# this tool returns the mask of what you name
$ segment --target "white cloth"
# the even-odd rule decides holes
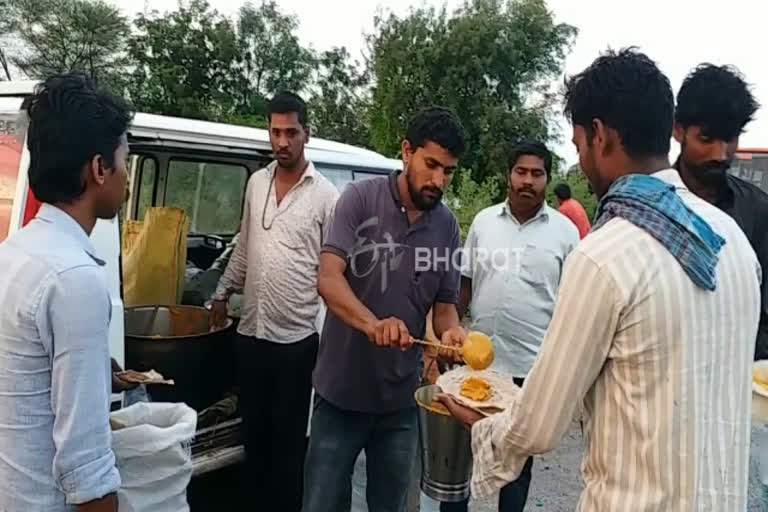
[[[533,218],[522,224],[512,215],[506,202],[485,209],[476,216],[469,230],[464,250],[463,276],[472,279],[471,316],[472,320],[471,329],[490,335],[494,345],[495,357],[492,368],[512,377],[525,378],[533,365],[551,319],[563,266],[568,255],[579,242],[578,230],[569,219],[545,204]]]
[[[247,186],[240,238],[213,297],[220,299],[234,291],[243,290],[243,299],[238,330],[241,334],[281,343],[297,342],[316,332],[316,320],[321,305],[317,289],[317,273],[322,243],[339,193],[332,183],[319,173],[311,162],[297,184],[289,191],[278,206],[274,183],[267,197],[276,166],[274,162],[266,168],[255,173],[250,178]]]
[[[587,446],[582,466],[585,488],[577,509],[592,512],[628,510],[648,512],[733,511],[746,509],[750,429],[752,364],[760,307],[760,265],[746,237],[731,217],[687,191],[675,170],[664,170],[654,175],[676,186],[680,197],[726,240],[717,269],[717,289],[710,293],[693,284],[676,259],[648,233],[619,217],[587,236],[567,259],[553,319],[536,362],[522,390],[507,412],[476,423],[472,431],[474,460],[472,490],[474,496],[486,496],[518,476],[528,455],[550,452],[564,435],[580,403],[584,399]]]

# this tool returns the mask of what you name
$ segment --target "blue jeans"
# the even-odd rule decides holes
[[[419,439],[416,407],[388,414],[372,414],[341,410],[324,400],[316,392],[305,470],[303,512],[345,512],[351,509],[352,475],[355,462],[361,451],[366,450],[366,499],[369,512],[404,512],[412,476],[412,467],[417,455]]]

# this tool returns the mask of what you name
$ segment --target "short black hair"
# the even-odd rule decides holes
[[[678,93],[675,120],[685,127],[699,126],[706,135],[720,140],[729,141],[740,135],[746,125],[752,120],[759,106],[740,72],[732,66],[721,66],[705,63],[698,66],[685,78]]]
[[[571,199],[572,195],[571,190],[568,184],[564,183],[559,183],[554,189],[554,193],[556,197],[562,201],[566,200]]]
[[[674,109],[674,96],[668,79],[648,56],[630,47],[617,52],[609,50],[596,59],[590,66],[580,73],[567,79],[565,86],[565,114],[574,124],[584,127],[591,140],[593,119],[599,119],[607,126],[617,131],[626,154],[633,159],[668,156],[673,125]]]
[[[551,153],[543,143],[538,141],[524,141],[513,145],[508,162],[508,171],[511,171],[517,163],[521,156],[532,155],[542,159],[547,175],[551,177],[552,163],[553,159]]]
[[[300,124],[306,128],[309,122],[306,103],[301,97],[294,93],[286,91],[283,91],[276,94],[270,101],[268,105],[268,121],[271,121],[272,114],[285,114],[296,113]]]
[[[430,140],[448,150],[454,157],[460,158],[466,152],[467,146],[465,131],[461,123],[451,110],[443,107],[429,107],[417,113],[411,120],[407,128],[406,139],[414,149],[422,147]]]
[[[30,163],[28,172],[30,188],[38,200],[48,203],[71,202],[81,197],[87,188],[83,178],[83,168],[95,155],[101,155],[107,165],[114,166],[114,154],[121,142],[121,138],[127,131],[133,116],[131,108],[124,100],[97,88],[94,83],[87,75],[80,73],[65,73],[51,76],[37,86],[34,93],[25,104],[29,120],[27,144],[30,154]]]

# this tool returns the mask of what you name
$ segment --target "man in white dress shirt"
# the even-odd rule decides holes
[[[728,215],[691,193],[668,162],[674,103],[669,81],[649,58],[631,49],[607,53],[566,83],[566,112],[573,123],[573,141],[578,150],[581,167],[601,201],[592,233],[577,246],[566,262],[553,317],[537,360],[520,393],[504,411],[485,420],[448,397],[440,398],[472,432],[473,457],[472,493],[483,497],[516,479],[529,456],[553,450],[565,434],[580,403],[584,401],[587,447],[582,466],[585,485],[577,510],[598,512],[619,510],[672,512],[745,510],[750,426],[752,362],[760,308],[760,267],[745,235]]]
[[[517,145],[511,153],[507,175],[508,196],[505,201],[485,209],[476,215],[468,233],[464,252],[465,258],[462,270],[459,312],[461,318],[471,304],[471,330],[483,332],[490,336],[494,345],[495,357],[492,368],[513,379],[520,387],[533,365],[551,319],[563,266],[568,255],[579,242],[579,231],[568,218],[546,204],[545,193],[551,176],[552,155],[541,142],[527,141]],[[531,477],[533,459],[529,457],[519,478],[502,489],[498,504],[499,512],[522,512],[526,503]],[[468,502],[441,503],[440,512],[467,512]]]
[[[241,318],[238,328],[237,353],[241,408],[245,431],[245,444],[254,496],[259,500],[256,509],[291,512],[300,510],[303,490],[303,467],[311,390],[311,378],[317,355],[319,340],[316,323],[321,301],[317,292],[317,273],[321,248],[338,193],[334,185],[319,173],[305,157],[304,148],[309,136],[306,106],[298,96],[282,92],[269,103],[269,134],[276,161],[251,176],[247,186],[242,222],[239,238],[215,293],[211,316],[214,323],[220,325],[226,320],[228,298],[235,292],[243,291]]]

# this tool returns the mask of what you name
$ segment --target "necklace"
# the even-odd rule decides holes
[[[269,226],[265,225],[265,219],[267,207],[269,202],[271,198],[271,193],[277,170],[275,170],[270,180],[269,186],[263,208],[261,222],[263,230],[267,231],[271,230],[275,220],[279,215],[279,211],[276,212],[269,225]]]
[[[270,179],[269,187],[266,196],[263,208],[261,222],[263,230],[267,231],[271,230],[275,220],[282,212],[279,211],[279,205],[277,206],[277,210],[274,216],[268,226],[265,223],[265,217],[268,204],[271,198],[272,189],[274,184],[277,173],[277,166],[276,166]],[[307,162],[302,173],[302,177],[305,172],[310,162]]]

